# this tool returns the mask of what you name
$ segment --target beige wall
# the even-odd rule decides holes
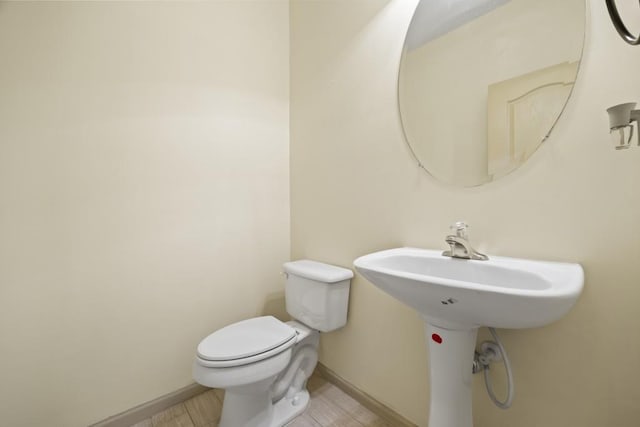
[[[0,3],[0,425],[15,427],[70,427],[86,425],[192,383],[191,365],[198,340],[223,324],[265,312],[282,312],[280,265],[289,258],[288,95],[288,1],[220,1],[199,3]]]
[[[640,192],[640,147],[619,153],[609,143],[606,108],[619,102],[640,101],[640,48],[626,45],[614,32],[602,1],[588,0],[590,19],[586,53],[574,95],[551,137],[522,168],[498,182],[474,189],[458,189],[437,182],[417,168],[404,142],[397,113],[396,76],[403,39],[416,0],[329,0],[291,3],[291,152],[292,254],[347,266],[361,254],[402,245],[442,249],[449,224],[461,218],[472,224],[471,237],[478,249],[489,254],[581,262],[586,272],[586,288],[576,307],[566,318],[548,327],[530,330],[503,330],[502,334],[514,367],[517,400],[508,412],[494,408],[484,392],[481,377],[474,378],[474,415],[476,427],[635,427],[640,421],[640,375],[637,368],[640,358],[640,262]],[[352,287],[349,323],[343,330],[323,336],[321,361],[340,375],[420,425],[426,426],[429,395],[422,323],[418,315],[357,276]]]

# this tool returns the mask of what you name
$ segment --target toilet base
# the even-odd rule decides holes
[[[302,390],[291,398],[284,397],[274,404],[274,409],[273,420],[270,427],[283,427],[305,411],[310,399],[309,394],[307,390]]]
[[[259,395],[249,396],[245,395],[242,397],[232,396],[227,392],[225,395],[225,402],[223,408],[223,416],[218,427],[282,427],[290,422],[304,411],[309,403],[310,397],[307,390],[303,389],[291,397],[285,396],[273,404],[269,401],[263,399],[268,395]]]

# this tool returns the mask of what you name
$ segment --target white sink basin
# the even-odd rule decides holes
[[[444,257],[441,251],[407,248],[398,248],[365,255],[353,261],[357,271],[379,288],[421,313],[425,321],[429,355],[431,399],[428,426],[433,427],[472,427],[472,374],[471,369],[478,328],[484,326],[503,328],[529,328],[545,325],[559,319],[569,311],[582,291],[584,276],[581,266],[577,264],[549,262],[490,256],[488,260],[481,261]]]
[[[442,256],[442,251],[407,248],[398,248],[378,252],[363,256],[353,261],[357,271],[382,290],[420,312],[429,323],[445,328],[462,329],[486,326],[501,328],[528,328],[542,326],[557,320],[566,314],[575,303],[583,288],[584,276],[582,268],[579,264],[550,262],[491,256],[487,261],[458,259]]]

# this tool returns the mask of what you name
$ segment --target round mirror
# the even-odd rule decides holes
[[[418,4],[406,36],[400,68],[398,85],[400,113],[406,139],[419,165],[436,178],[447,183],[468,187],[484,184],[504,176],[525,162],[548,136],[562,112],[571,93],[576,78],[584,40],[585,0],[421,0]]]

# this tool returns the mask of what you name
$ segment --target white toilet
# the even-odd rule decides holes
[[[193,377],[199,383],[209,387],[226,389],[219,427],[281,427],[303,412],[309,400],[306,382],[316,366],[318,358],[319,332],[328,332],[342,327],[346,324],[350,282],[353,275],[352,270],[308,260],[300,260],[283,264],[286,280],[285,294],[287,311],[296,321],[282,322],[271,316],[258,317],[238,322],[216,331],[200,342],[193,367]]]

